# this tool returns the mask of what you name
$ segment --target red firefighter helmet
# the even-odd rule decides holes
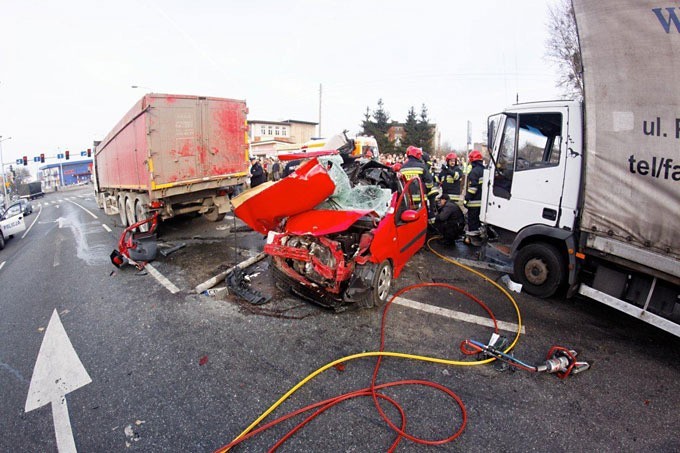
[[[475,161],[478,161],[483,160],[483,156],[482,155],[479,151],[475,150],[471,151],[468,157],[469,162],[471,163]]]
[[[457,155],[455,152],[451,152],[446,155],[446,159],[447,163],[449,160],[454,160],[454,161],[458,159]]]
[[[408,156],[412,156],[420,160],[423,154],[423,153],[422,149],[414,146],[409,146],[406,151],[406,155]]]

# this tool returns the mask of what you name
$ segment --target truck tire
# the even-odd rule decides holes
[[[564,280],[566,267],[563,259],[558,249],[554,246],[546,243],[539,242],[527,245],[519,250],[514,261],[514,279],[522,284],[527,293],[540,298],[547,298],[553,296]]]
[[[134,203],[135,221],[136,222],[149,218],[150,214],[147,208],[149,201],[147,196],[143,195],[139,195],[135,197]],[[150,228],[150,224],[148,223],[143,225],[138,228],[140,232],[148,232]]]
[[[220,221],[224,219],[226,215],[226,213],[219,213],[217,207],[214,208],[204,213],[203,215],[205,219],[211,222],[216,222]]]
[[[366,308],[380,307],[384,306],[387,300],[392,283],[393,273],[392,266],[389,260],[385,260],[378,265],[373,276],[371,288],[370,292],[359,302],[359,305]]]
[[[119,192],[117,195],[117,206],[119,211],[119,215],[121,223],[121,225],[124,229],[127,225],[127,220],[125,204],[125,192]]]
[[[135,216],[135,207],[134,205],[135,201],[131,193],[126,195],[125,200],[125,210],[126,214],[127,226],[133,225],[136,221]]]

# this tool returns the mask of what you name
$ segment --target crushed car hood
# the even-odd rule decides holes
[[[365,210],[341,211],[335,210],[312,210],[294,216],[289,219],[285,226],[285,232],[289,234],[298,235],[306,235],[321,236],[346,230],[358,220],[372,211]]]
[[[264,234],[271,230],[276,230],[283,219],[311,210],[332,195],[335,189],[335,185],[324,166],[317,159],[313,158],[305,162],[290,175],[276,182],[269,182],[262,184],[235,197],[231,201],[234,208],[234,214],[255,230]]]

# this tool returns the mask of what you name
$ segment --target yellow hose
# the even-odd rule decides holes
[[[476,366],[490,363],[497,359],[493,358],[475,361],[466,361],[452,360],[434,357],[386,351],[371,351],[342,357],[319,368],[307,376],[289,390],[255,420],[241,433],[229,443],[230,444],[245,436],[294,393],[307,383],[320,374],[333,367],[341,363],[347,362],[356,359],[370,357],[394,357],[455,366]],[[514,340],[503,352],[507,353],[514,348],[519,339],[522,327],[520,310],[514,298],[501,286],[493,280],[481,273],[452,259],[440,254],[431,247],[430,242],[439,236],[428,239],[427,243],[428,249],[437,256],[446,261],[462,268],[476,275],[495,286],[498,289],[510,300],[514,307],[518,318],[518,328]],[[223,448],[216,451],[225,452],[230,449]]]

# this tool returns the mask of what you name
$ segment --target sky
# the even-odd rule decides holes
[[[0,131],[4,163],[45,153],[48,158],[68,149],[74,156],[105,136],[145,92],[183,94],[246,99],[250,119],[319,121],[319,88],[322,84],[321,135],[327,136],[342,132],[358,133],[367,107],[374,111],[380,98],[392,120],[404,121],[409,108],[427,105],[430,121],[437,124],[443,141],[458,149],[466,148],[468,120],[471,124],[473,141],[481,141],[487,117],[513,103],[558,98],[556,67],[544,58],[549,6],[557,0],[404,1],[400,0],[230,0],[178,1],[174,0],[60,1],[3,1],[3,19],[0,28]]]

